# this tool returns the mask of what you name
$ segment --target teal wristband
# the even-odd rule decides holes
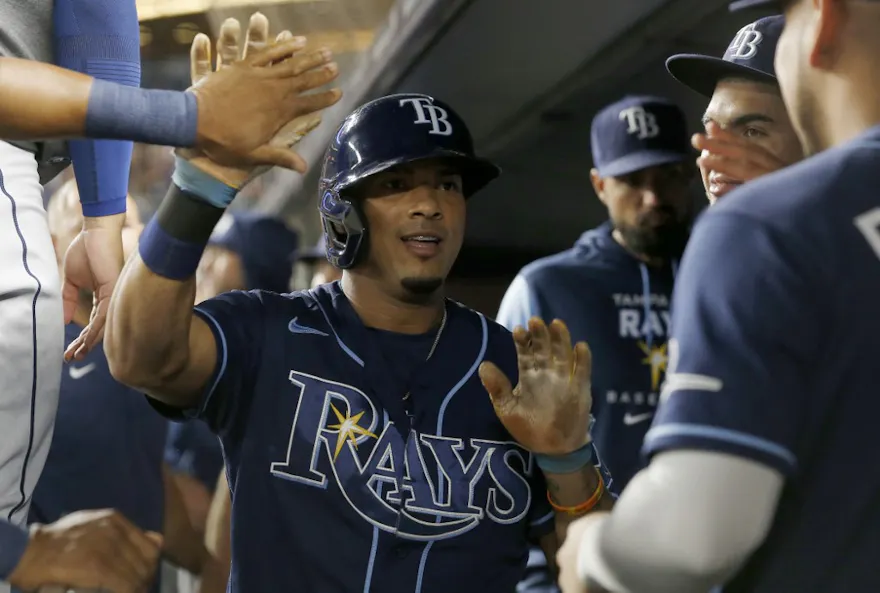
[[[228,185],[197,168],[186,160],[175,156],[175,169],[172,176],[172,180],[177,187],[215,207],[224,209],[230,205],[240,189]]]
[[[595,458],[593,443],[591,442],[566,455],[553,455],[535,454],[535,458],[538,465],[541,470],[546,473],[561,474],[573,473],[580,470],[588,465],[592,464]]]

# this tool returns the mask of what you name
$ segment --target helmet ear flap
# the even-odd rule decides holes
[[[358,202],[344,197],[334,188],[325,188],[319,205],[326,248],[327,257],[331,264],[340,269],[348,269],[354,266],[363,256],[366,250],[367,234],[366,220]]]

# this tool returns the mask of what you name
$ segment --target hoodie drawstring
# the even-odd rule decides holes
[[[643,261],[639,265],[642,285],[643,303],[643,315],[644,313],[643,327],[647,327],[645,339],[648,350],[652,349],[654,336],[653,333],[653,324],[651,320],[652,307],[651,298],[651,290],[649,270],[647,266]],[[677,259],[673,259],[671,263],[673,282],[678,272],[679,263]]]
[[[639,265],[641,277],[643,298],[643,328],[647,328],[645,339],[647,347],[650,351],[653,345],[653,326],[650,317],[652,311],[650,281],[648,266],[641,261]]]

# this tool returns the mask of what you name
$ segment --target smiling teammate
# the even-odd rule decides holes
[[[801,159],[803,152],[784,106],[773,64],[778,39],[784,25],[783,16],[772,16],[760,19],[742,28],[733,39],[722,58],[695,54],[677,54],[667,60],[666,67],[673,77],[710,100],[702,119],[706,133],[694,136],[694,146],[702,152],[698,162],[707,197],[711,204],[743,183],[782,168]]]

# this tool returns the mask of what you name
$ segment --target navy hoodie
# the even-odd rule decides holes
[[[650,267],[634,257],[612,238],[610,222],[583,234],[573,248],[529,264],[515,278],[504,297],[496,320],[510,329],[517,325],[524,325],[530,316],[539,316],[548,323],[557,317],[566,323],[574,341],[587,341],[593,356],[592,387],[594,424],[592,432],[594,442],[602,463],[613,478],[608,489],[618,494],[641,467],[640,448],[657,406],[660,386],[667,364],[667,337],[670,321],[669,310],[676,260],[663,267]]]

